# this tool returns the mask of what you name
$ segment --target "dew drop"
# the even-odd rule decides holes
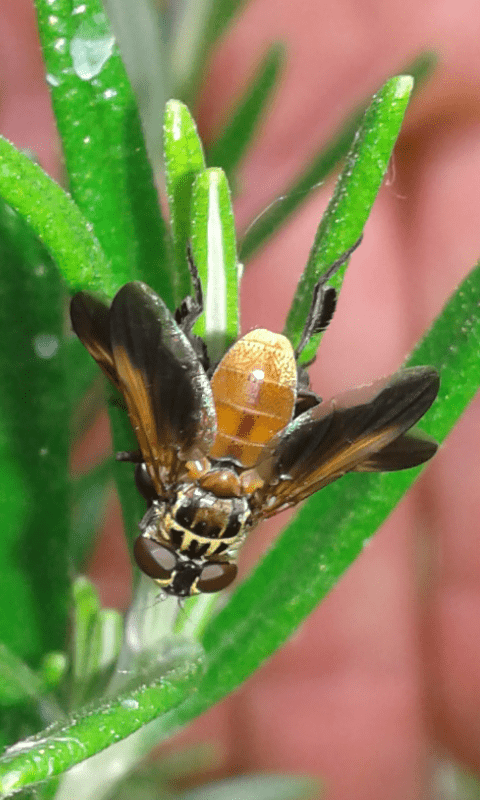
[[[39,334],[33,338],[33,346],[36,354],[39,358],[47,360],[53,357],[57,353],[59,346],[59,341],[57,337],[51,334],[46,333],[44,334]]]
[[[369,547],[372,541],[372,538],[374,537],[368,537],[364,539],[362,543],[362,547],[365,549]]]
[[[136,699],[127,697],[128,698],[123,698],[120,702],[121,706],[126,709],[137,710],[139,707],[139,703]]]
[[[59,52],[59,53],[63,54],[66,52],[67,40],[65,37],[60,37],[55,41],[54,46],[55,51]]]
[[[55,76],[50,73],[46,73],[45,77],[47,84],[53,87],[58,87],[60,84],[60,79],[56,76]]]
[[[80,24],[75,35],[70,42],[70,53],[72,58],[74,70],[78,77],[83,80],[91,80],[94,76],[98,75],[112,54],[115,41],[114,37],[108,26],[105,16],[97,13],[90,22],[85,21]]]

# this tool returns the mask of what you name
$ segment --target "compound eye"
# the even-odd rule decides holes
[[[176,569],[177,559],[175,553],[167,547],[146,536],[141,535],[136,538],[133,550],[135,559],[140,569],[149,577],[156,580],[166,581],[171,579],[172,572]]]
[[[211,562],[202,569],[197,582],[197,587],[200,592],[207,593],[211,593],[219,591],[227,587],[236,577],[238,570],[236,564],[225,562]]]

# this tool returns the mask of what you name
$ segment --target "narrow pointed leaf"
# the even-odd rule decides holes
[[[197,175],[205,169],[205,163],[202,144],[198,135],[195,123],[187,107],[178,101],[170,100],[166,105],[164,125],[164,150],[166,182],[175,254],[175,297],[177,306],[191,292],[191,284],[186,260],[187,244],[191,235],[190,224],[192,186]]]
[[[17,656],[2,642],[0,642],[0,708],[33,699],[39,700],[42,687],[41,682],[37,675],[32,671],[24,661]]]
[[[365,107],[354,113],[346,120],[341,129],[330,142],[323,146],[304,171],[254,222],[248,225],[245,233],[241,239],[239,251],[241,261],[247,263],[258,251],[299,208],[305,201],[311,191],[325,181],[348,152],[365,113]],[[426,52],[413,62],[400,70],[398,74],[411,75],[414,80],[414,92],[418,90],[431,75],[436,64],[436,56]]]
[[[77,578],[73,588],[74,598],[74,634],[72,664],[72,688],[70,694],[70,706],[76,708],[101,696],[110,680],[115,661],[118,656],[122,640],[123,624],[122,614],[113,609],[101,608],[96,590],[86,578]]]
[[[144,133],[148,157],[155,174],[163,170],[162,145],[162,130],[159,121],[163,117],[165,104],[172,95],[170,84],[169,67],[169,28],[172,24],[169,18],[173,8],[146,0],[122,0],[122,2],[106,2],[105,7],[116,35],[122,59],[135,95]]]
[[[96,466],[83,475],[76,479],[73,485],[73,497],[71,543],[70,551],[73,562],[77,569],[81,569],[85,562],[86,557],[90,554],[93,544],[98,532],[102,518],[105,512],[108,488],[112,484],[113,474],[113,458],[107,458],[100,465]]]
[[[177,20],[174,37],[172,41],[170,66],[171,70],[174,95],[190,105],[195,103],[198,90],[202,80],[206,62],[212,50],[215,43],[234,17],[245,3],[246,0],[190,0],[185,0],[182,4]]]
[[[318,228],[306,268],[300,280],[287,320],[284,332],[294,345],[298,344],[310,306],[315,284],[323,273],[358,240],[361,235],[386,172],[393,148],[399,133],[413,84],[411,76],[400,76],[389,80],[375,96],[366,112],[362,123],[346,160],[345,166],[336,184],[333,195]],[[302,353],[302,361],[309,362],[315,354],[321,335],[316,335]],[[329,280],[329,285],[339,288],[346,270],[346,264]]]
[[[49,692],[57,689],[64,677],[69,664],[68,658],[64,652],[52,651],[44,655],[40,663],[38,674],[45,691]]]
[[[260,124],[263,119],[278,83],[285,59],[285,49],[280,43],[271,46],[257,68],[253,77],[244,91],[242,96],[229,116],[225,125],[219,136],[208,149],[207,160],[209,165],[222,168],[231,182],[236,169],[253,139]]]
[[[96,709],[89,709],[74,716],[64,723],[59,723],[38,735],[18,744],[0,758],[0,795],[6,795],[55,776],[126,737],[182,701],[195,686],[201,666],[201,661],[187,662],[183,660],[160,678],[150,681],[147,674],[143,686],[127,695],[122,695]]]
[[[239,328],[238,309],[238,278],[234,219],[227,179],[223,171],[216,168],[211,168],[198,175],[193,188],[192,205],[192,227],[191,232],[194,261],[198,270],[203,289],[204,313],[195,324],[194,331],[207,342],[210,356],[214,362],[218,360],[237,337]]]
[[[64,320],[63,289],[58,273],[45,250],[32,235],[24,221],[2,203],[0,207],[0,261],[2,265],[2,289],[0,383],[0,456],[1,466],[0,515],[2,534],[0,540],[0,640],[29,664],[36,664],[45,650],[61,649],[66,632],[69,590],[67,553],[69,504],[68,450],[70,409],[66,391],[64,350],[62,344]]]
[[[147,159],[135,99],[121,60],[110,25],[99,0],[89,0],[81,5],[73,0],[36,0],[39,33],[46,67],[47,77],[69,177],[69,187],[78,206],[89,220],[109,260],[117,285],[140,276],[160,292],[167,302],[172,299],[168,266],[169,256],[165,224],[161,217],[151,169]]]
[[[0,195],[27,223],[47,249],[73,291],[87,285],[96,290],[104,289],[107,293],[113,293],[117,284],[109,275],[108,262],[88,222],[70,196],[66,193],[37,165],[5,139],[0,137]]]

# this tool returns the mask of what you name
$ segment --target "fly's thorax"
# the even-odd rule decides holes
[[[194,484],[186,483],[177,487],[175,500],[165,508],[162,522],[163,536],[181,553],[190,558],[210,558],[224,553],[243,539],[252,522],[251,512],[247,497],[220,497]]]

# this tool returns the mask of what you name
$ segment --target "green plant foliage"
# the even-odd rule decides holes
[[[113,478],[113,472],[111,459],[107,459],[91,470],[74,481],[73,488],[73,495],[70,552],[74,564],[77,569],[84,568],[86,557],[90,554],[93,542],[101,525],[105,510],[108,490]]]
[[[66,389],[63,338],[63,291],[57,271],[45,251],[33,237],[25,222],[3,203],[0,207],[0,260],[2,264],[2,312],[0,319],[2,341],[0,417],[0,449],[2,458],[0,508],[2,534],[0,542],[0,640],[31,665],[47,650],[62,648],[64,641],[69,590],[68,571],[68,514],[69,492],[68,465],[70,408]],[[39,524],[44,528],[39,537]]]
[[[99,0],[89,0],[81,6],[74,0],[37,0],[36,5],[39,29],[47,76],[69,178],[69,188],[79,209],[86,214],[109,262],[109,269],[117,279],[117,287],[130,279],[142,277],[161,293],[167,302],[172,302],[171,271],[169,267],[169,249],[165,225],[159,211],[152,173],[147,157],[134,96],[118,51],[110,25]]]
[[[191,207],[191,231],[193,255],[203,288],[204,312],[194,326],[194,332],[206,341],[211,359],[215,364],[237,337],[239,332],[238,273],[235,228],[229,188],[225,174],[219,168],[211,168],[198,175],[194,184]]]
[[[245,0],[203,0],[200,5],[197,0],[186,0],[183,4],[177,24],[172,36],[170,65],[171,71],[173,92],[174,96],[180,98],[189,105],[194,105],[203,75],[206,63],[214,44],[223,33],[235,15],[245,3]]]
[[[324,272],[358,240],[362,233],[386,171],[394,145],[398,136],[413,85],[411,76],[398,76],[389,80],[374,97],[364,116],[363,120],[346,159],[345,166],[336,184],[334,193],[318,228],[306,267],[298,286],[283,333],[297,346],[307,317],[315,284]],[[321,334],[314,337],[302,353],[301,361],[307,363],[313,358],[321,338]],[[330,279],[329,284],[339,289],[346,271],[346,264]]]
[[[90,700],[100,696],[104,692],[119,654],[122,640],[123,619],[121,614],[113,609],[102,609],[97,593],[93,586],[86,578],[80,577],[75,582],[73,588],[73,640],[70,698],[70,707],[76,709]]]
[[[107,260],[87,221],[71,198],[38,166],[6,140],[0,137],[0,190],[3,200],[16,210],[38,237],[61,270],[65,279],[73,291],[88,285],[91,289],[100,290],[111,293],[128,278],[124,275],[119,274],[120,284],[116,283],[110,274]]]
[[[66,723],[51,727],[46,734],[33,737],[23,744],[22,751],[7,753],[0,760],[0,793],[6,795],[60,773],[122,739],[153,720],[159,715],[175,707],[195,687],[201,663],[190,661],[179,664],[163,675],[152,680],[146,674],[144,686],[112,701],[105,702],[94,713],[89,709],[75,715]]]
[[[362,122],[366,106],[354,112],[345,122],[341,129],[330,142],[322,145],[300,176],[295,179],[267,209],[248,225],[240,243],[240,259],[246,264],[288,220],[300,207],[313,189],[322,184],[347,155],[350,150],[357,131]],[[435,54],[427,53],[422,55],[413,62],[399,70],[399,74],[411,76],[414,80],[414,91],[418,91],[433,72],[436,62]]]
[[[208,149],[207,158],[209,165],[223,168],[230,182],[234,181],[235,172],[238,166],[256,134],[259,125],[267,111],[274,92],[278,85],[285,58],[285,49],[281,44],[271,46],[262,60],[248,86],[230,114],[227,122],[217,138]]]
[[[23,701],[33,699],[40,700],[42,685],[38,676],[4,644],[0,642],[0,707],[15,705]]]
[[[190,292],[191,284],[186,262],[187,243],[191,236],[191,201],[192,187],[196,178],[205,168],[203,147],[198,135],[195,123],[186,106],[178,101],[170,100],[166,106],[164,122],[164,153],[166,184],[175,252],[176,266],[175,273],[176,277],[175,296],[177,306]]]

